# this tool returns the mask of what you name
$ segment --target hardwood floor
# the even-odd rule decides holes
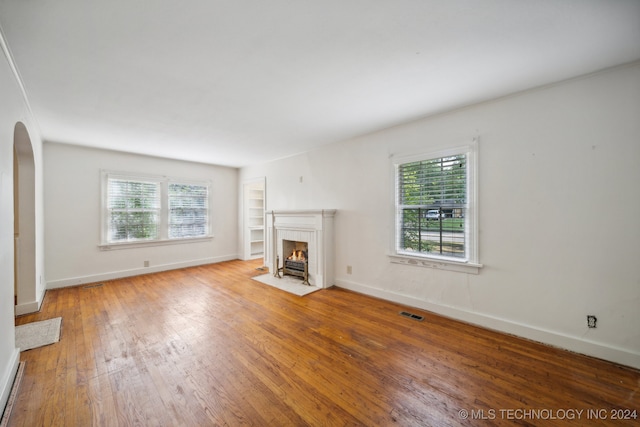
[[[85,286],[48,291],[41,312],[17,318],[17,324],[63,316],[61,342],[20,354],[27,366],[9,426],[154,426],[254,425],[259,426],[330,426],[567,425],[639,425],[640,420],[612,420],[616,409],[640,410],[640,371],[483,329],[385,301],[334,288],[298,297],[251,280],[261,263],[236,261],[105,282],[103,286]],[[423,323],[399,315],[402,309],[425,316]]]

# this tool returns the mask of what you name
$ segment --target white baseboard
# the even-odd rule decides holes
[[[553,331],[546,330],[483,314],[471,312],[454,307],[435,304],[412,297],[374,288],[354,282],[336,279],[334,284],[339,287],[375,297],[421,309],[486,328],[514,335],[578,353],[606,360],[634,368],[640,369],[640,354],[627,350],[606,345]]]
[[[38,312],[39,310],[40,305],[37,300],[25,303],[19,304],[15,306],[15,315],[17,316],[32,313]]]
[[[14,350],[7,365],[3,371],[2,377],[0,379],[0,408],[4,409],[11,393],[14,380],[19,366],[20,358],[20,354],[19,350],[14,348]],[[0,411],[0,420],[2,417],[2,411]]]
[[[38,312],[43,302],[45,293],[46,293],[46,289],[43,289],[38,297],[36,301],[32,301],[25,303],[19,304],[15,306],[15,316]]]
[[[108,272],[92,275],[62,279],[47,282],[47,289],[53,289],[111,280],[127,277],[172,270],[233,260],[238,258],[237,254],[223,256],[206,258],[181,262],[175,263],[165,264],[133,269]]]

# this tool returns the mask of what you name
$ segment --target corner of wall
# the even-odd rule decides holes
[[[13,353],[7,365],[4,370],[2,377],[0,377],[0,407],[4,409],[10,395],[17,371],[19,366],[20,358],[20,354],[18,349],[14,349]]]

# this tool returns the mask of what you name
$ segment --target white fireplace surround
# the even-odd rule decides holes
[[[308,246],[308,265],[309,281],[312,286],[327,288],[334,285],[334,218],[336,210],[322,209],[324,210],[274,210],[266,212],[266,218],[267,232],[265,250],[265,264],[271,273],[275,272],[276,268],[282,267],[283,259],[283,240],[306,242]],[[276,267],[276,254],[280,264]]]

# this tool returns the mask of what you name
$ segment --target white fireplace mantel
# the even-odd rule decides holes
[[[327,288],[334,285],[334,217],[336,213],[336,209],[324,209],[322,210],[274,210],[266,212],[266,217],[267,232],[265,250],[265,264],[273,274],[275,270],[276,256],[279,257],[280,267],[282,267],[283,257],[283,240],[289,240],[308,243],[308,261],[309,281],[312,286]]]

